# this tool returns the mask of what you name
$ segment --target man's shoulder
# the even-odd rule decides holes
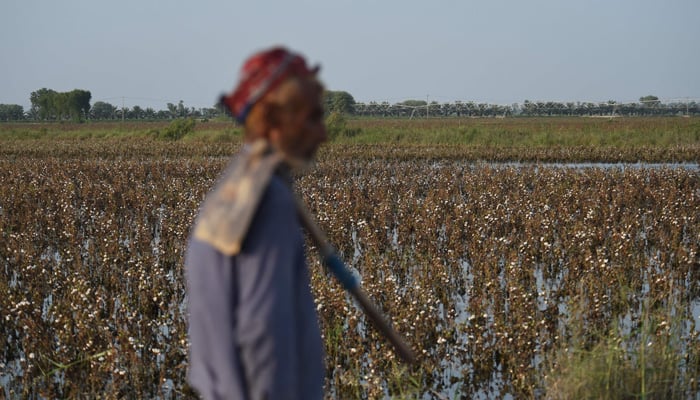
[[[224,177],[207,197],[196,221],[193,233],[194,237],[210,244],[226,255],[234,255],[239,252],[253,218],[260,204],[265,196],[271,196],[275,200],[285,192],[276,182],[270,190],[271,180],[274,180],[274,175],[282,160],[276,153],[254,157],[243,154],[236,158],[226,172]]]

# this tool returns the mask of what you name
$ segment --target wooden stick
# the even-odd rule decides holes
[[[338,256],[325,235],[317,225],[301,199],[297,197],[296,200],[297,211],[303,225],[318,248],[324,264],[331,270],[340,282],[353,296],[363,309],[365,313],[374,324],[394,346],[397,353],[401,359],[408,363],[413,363],[415,360],[415,355],[412,350],[394,329],[390,325],[380,311],[372,302],[361,288],[359,283],[355,277],[345,266]]]

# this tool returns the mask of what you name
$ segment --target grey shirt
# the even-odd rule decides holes
[[[324,379],[323,349],[315,307],[310,288],[309,273],[305,261],[302,231],[295,210],[293,194],[281,178],[274,175],[264,194],[239,254],[232,256],[225,255],[206,243],[190,237],[185,261],[188,291],[190,352],[188,380],[204,399],[322,399]]]

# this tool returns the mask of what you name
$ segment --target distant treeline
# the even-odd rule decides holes
[[[351,94],[344,91],[325,91],[324,105],[328,113],[339,113],[351,116],[369,117],[412,118],[541,116],[647,116],[700,115],[700,105],[696,100],[678,101],[663,103],[658,97],[650,95],[641,97],[638,102],[628,103],[619,103],[615,101],[599,102],[578,102],[528,101],[506,105],[480,103],[472,101],[458,101],[446,103],[429,102],[422,100],[407,100],[399,103],[379,102],[356,102]],[[182,100],[177,103],[167,103],[165,109],[157,110],[150,107],[143,108],[137,105],[130,107],[119,107],[104,101],[100,101],[90,104],[91,95],[89,91],[77,89],[69,92],[59,92],[44,88],[30,93],[31,107],[26,112],[22,106],[14,104],[0,104],[0,121],[39,121],[130,120],[169,120],[179,118],[211,119],[223,116],[225,112],[218,105],[208,108],[187,107]]]
[[[525,100],[523,104],[502,105],[482,103],[457,101],[450,103],[443,103],[412,100],[393,104],[386,102],[355,103],[351,115],[374,117],[413,118],[450,117],[495,117],[518,116],[663,116],[686,115],[700,115],[700,104],[695,101],[663,103],[655,96],[644,96],[636,103],[619,103],[614,101],[602,102],[536,102]]]

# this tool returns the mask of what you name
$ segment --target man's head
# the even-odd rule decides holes
[[[273,146],[290,157],[303,160],[310,160],[314,155],[319,145],[328,138],[323,120],[323,108],[322,103],[323,87],[316,77],[318,67],[309,68],[303,57],[280,47],[253,54],[243,65],[238,85],[232,93],[222,98],[222,102],[239,121],[245,125],[247,141],[263,138],[268,140]]]

